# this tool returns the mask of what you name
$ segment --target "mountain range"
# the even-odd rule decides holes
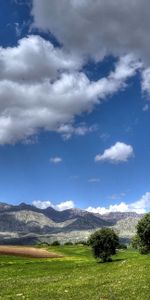
[[[23,203],[16,206],[4,203],[0,203],[0,244],[33,244],[43,242],[51,243],[55,240],[58,240],[63,243],[69,241],[76,242],[80,240],[86,240],[92,232],[101,227],[111,227],[116,231],[121,238],[128,240],[135,234],[138,221],[143,215],[140,215],[134,212],[113,212],[103,215],[93,213],[79,209],[69,209],[61,211],[58,211],[51,207],[45,209],[41,209],[34,206]]]

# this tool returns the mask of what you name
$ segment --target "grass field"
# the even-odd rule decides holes
[[[76,300],[107,300],[124,299],[128,300],[132,299],[137,300],[150,300],[150,255],[140,255],[139,253],[129,250],[121,251],[113,258],[113,262],[103,264],[96,262],[92,256],[90,248],[86,246],[78,246],[70,246],[50,247],[48,248],[53,252],[64,254],[64,258],[50,259],[27,258],[12,256],[0,256],[0,299],[23,299],[28,300],[32,299],[37,300],[67,300],[71,299]]]

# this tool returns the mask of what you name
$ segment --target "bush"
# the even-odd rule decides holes
[[[60,246],[60,242],[56,240],[57,241],[52,242],[51,245],[52,246]]]
[[[116,253],[116,249],[119,245],[119,239],[115,232],[112,229],[108,228],[102,228],[91,235],[88,241],[89,245],[92,247],[95,258],[99,258],[104,262],[110,261],[111,260],[111,256],[115,254]]]
[[[75,245],[87,245],[87,242],[85,241],[79,241],[75,242]]]
[[[140,239],[138,235],[136,235],[132,238],[131,243],[132,248],[137,249],[141,248],[140,247]]]
[[[42,248],[50,246],[49,245],[49,243],[45,242],[39,242],[37,245],[38,248]]]
[[[142,254],[145,254],[150,253],[150,213],[148,213],[138,222],[137,229],[137,234],[139,241],[139,249]]]
[[[149,253],[150,252],[148,247],[146,246],[141,245],[139,249],[141,254],[143,254],[144,255]]]
[[[64,245],[73,245],[73,243],[71,242],[68,242],[64,243]]]
[[[125,244],[119,244],[117,248],[119,249],[123,249],[123,250],[127,249],[127,245]]]

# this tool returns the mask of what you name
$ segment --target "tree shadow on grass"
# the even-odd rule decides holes
[[[97,261],[98,264],[110,263],[114,263],[122,261],[126,261],[126,259],[122,259],[124,258],[120,259],[122,258],[118,258],[104,262],[102,261]]]

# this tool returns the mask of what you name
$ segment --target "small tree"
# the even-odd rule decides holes
[[[57,241],[53,241],[51,244],[51,246],[60,246],[60,242],[56,240]]]
[[[150,251],[150,213],[148,213],[138,222],[137,229],[137,235],[139,239],[140,248],[140,252],[143,254],[149,253]]]
[[[137,249],[141,248],[140,247],[140,239],[138,235],[136,233],[135,237],[134,235],[131,241],[131,244],[132,248]]]
[[[69,246],[70,246],[74,244],[70,241],[66,242],[65,241],[64,245]]]
[[[111,256],[115,254],[116,252],[116,247],[119,246],[119,239],[115,232],[112,229],[108,228],[102,228],[91,235],[88,241],[89,245],[92,247],[95,258],[99,258],[104,262],[109,261],[111,260]]]

